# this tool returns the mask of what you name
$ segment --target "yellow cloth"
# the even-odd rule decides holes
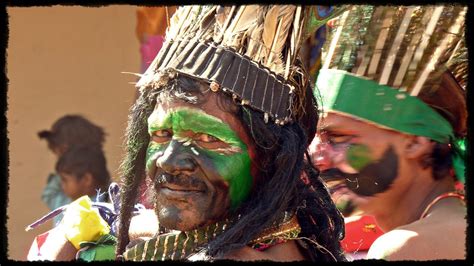
[[[83,196],[72,202],[72,203],[68,206],[60,225],[65,232],[66,238],[73,244],[76,249],[80,248],[79,244],[84,241],[91,242],[97,241],[102,236],[109,233],[110,228],[106,221],[101,218],[97,210],[92,208],[90,198],[87,196]]]

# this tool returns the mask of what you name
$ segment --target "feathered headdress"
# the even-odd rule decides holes
[[[210,83],[213,92],[221,91],[231,95],[236,102],[265,113],[265,120],[272,119],[278,124],[282,125],[299,118],[304,112],[303,104],[308,78],[298,58],[299,50],[307,33],[322,25],[340,10],[322,11],[326,10],[316,6],[306,7],[291,5],[247,5],[243,6],[186,6],[178,8],[171,20],[166,35],[166,41],[159,53],[136,86],[143,89],[163,86],[174,73],[181,73]]]
[[[426,86],[433,90],[439,84],[440,76],[449,67],[460,85],[465,89],[467,74],[467,51],[464,41],[464,20],[467,7],[458,5],[436,6],[353,6],[349,8],[339,17],[333,20],[330,34],[323,50],[323,69],[338,69],[350,72],[358,76],[363,76],[380,84],[407,91],[410,95],[417,96]]]

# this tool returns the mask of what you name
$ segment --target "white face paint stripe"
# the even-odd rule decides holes
[[[242,149],[239,147],[230,145],[228,148],[224,148],[208,149],[210,150],[218,153],[222,155],[231,155],[233,154],[242,152]],[[183,146],[197,145],[194,140],[188,137],[185,137],[173,136],[173,139],[183,144]],[[199,154],[195,147],[191,147],[192,152],[196,155],[200,155]]]

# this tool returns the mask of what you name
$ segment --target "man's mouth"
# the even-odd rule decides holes
[[[204,192],[204,190],[202,189],[189,187],[185,187],[174,184],[172,184],[166,183],[168,184],[163,184],[161,185],[161,189],[166,189],[171,191],[182,192]]]
[[[343,189],[348,187],[343,183],[339,183],[339,184],[332,186],[329,187],[329,190],[331,194],[335,193],[342,190]]]
[[[173,200],[183,202],[188,202],[188,199],[193,197],[200,196],[205,194],[205,191],[186,188],[170,188],[166,186],[162,186],[157,192],[157,193],[162,195],[163,196],[168,200]]]
[[[186,176],[178,175],[180,176],[175,176],[163,174],[156,178],[156,191],[170,199],[174,198],[179,199],[185,198],[190,196],[206,192],[206,187],[205,183],[201,180],[195,177]]]
[[[320,173],[321,178],[326,182],[333,181],[338,181],[345,180],[347,175],[338,169],[336,168],[331,168],[326,170],[325,170]]]

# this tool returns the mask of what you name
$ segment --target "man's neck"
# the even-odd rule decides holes
[[[386,232],[404,225],[410,224],[420,219],[422,213],[433,200],[440,195],[454,190],[454,184],[450,177],[446,177],[440,180],[434,180],[431,175],[431,171],[421,171],[413,173],[411,177],[413,181],[410,184],[404,191],[400,191],[392,200],[392,205],[384,206],[383,210],[374,215],[379,226]]]

